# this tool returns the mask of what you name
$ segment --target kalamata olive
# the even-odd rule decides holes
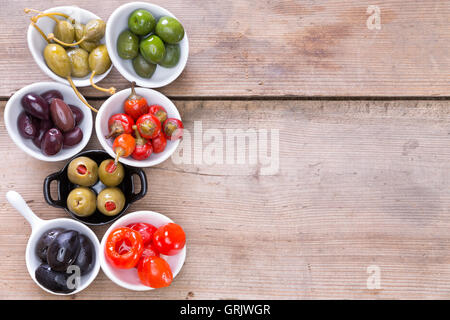
[[[60,91],[56,90],[50,90],[41,94],[41,97],[45,100],[46,100],[49,105],[50,105],[53,99],[56,98],[63,100],[63,96]]]
[[[91,271],[95,263],[95,249],[91,241],[87,236],[80,234],[79,238],[80,242],[80,250],[77,258],[73,264],[80,268],[80,275],[84,275]]]
[[[40,120],[38,128],[38,131],[36,135],[32,140],[36,147],[41,148],[41,143],[43,139],[45,133],[50,129],[54,127],[54,125],[52,121],[50,120]]]
[[[62,228],[54,228],[49,230],[42,234],[38,241],[36,246],[35,251],[37,255],[41,260],[43,262],[47,262],[47,251],[48,247],[53,240],[55,239],[58,234],[66,230]]]
[[[64,138],[63,145],[64,148],[69,147],[71,147],[76,145],[81,141],[83,137],[83,133],[81,129],[79,127],[75,127],[73,130],[63,133]]]
[[[18,130],[20,134],[23,138],[30,139],[34,138],[37,134],[38,130],[36,126],[37,122],[32,120],[34,119],[24,111],[19,114],[17,121]]]
[[[83,119],[84,117],[84,115],[80,108],[76,106],[68,104],[69,108],[72,110],[73,116],[74,116],[76,125],[79,125]]]
[[[22,106],[26,112],[35,117],[41,119],[48,120],[49,118],[49,105],[46,100],[45,100],[39,95],[35,93],[28,93],[22,97],[21,102]]]
[[[40,284],[47,289],[53,292],[60,293],[69,293],[75,290],[75,288],[69,290],[68,283],[69,278],[71,275],[71,273],[62,272],[58,272],[51,269],[51,267],[47,264],[43,263],[36,269],[35,273],[35,277],[39,284]]]
[[[57,153],[61,150],[63,143],[63,136],[60,130],[56,128],[50,128],[44,135],[41,142],[41,150],[47,155],[53,155]]]
[[[67,269],[76,259],[80,250],[80,246],[79,233],[73,230],[70,230],[59,233],[56,237],[50,244],[47,251],[47,261],[51,268],[56,271],[66,271]]]
[[[51,118],[57,128],[64,132],[67,132],[71,130],[75,127],[75,122],[74,117],[72,111],[69,107],[62,99],[54,98],[50,106],[50,112]]]

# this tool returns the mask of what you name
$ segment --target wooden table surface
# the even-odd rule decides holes
[[[363,299],[450,298],[450,143],[449,87],[450,1],[246,1],[242,0],[226,1],[152,1],[170,10],[183,22],[190,39],[190,54],[186,70],[173,84],[159,90],[174,100],[188,131],[194,134],[200,122],[204,132],[217,132],[225,137],[228,129],[279,131],[278,169],[268,176],[261,161],[231,164],[181,163],[172,158],[157,166],[145,169],[150,186],[148,195],[130,207],[129,212],[148,209],[165,214],[183,226],[188,236],[187,258],[183,269],[169,288],[142,293],[128,291],[117,286],[100,271],[97,279],[83,292],[71,297],[55,297],[40,290],[29,277],[24,261],[25,247],[31,230],[27,223],[7,202],[4,196],[8,190],[16,190],[24,196],[32,210],[45,220],[65,216],[65,212],[47,205],[42,196],[42,182],[47,175],[60,169],[64,162],[48,163],[35,160],[17,148],[7,134],[3,118],[4,107],[11,94],[25,85],[49,80],[33,61],[26,44],[27,17],[22,11],[25,6],[43,10],[52,6],[51,1],[1,1],[0,22],[0,147],[2,158],[0,193],[0,299],[287,299],[348,298]],[[88,9],[105,19],[124,1],[97,2],[73,0],[69,3]],[[371,29],[366,24],[369,5],[379,5],[382,29]],[[130,84],[114,69],[101,85],[125,89]],[[91,89],[83,89],[83,93],[97,109],[107,97]],[[100,148],[94,133],[87,149]],[[94,227],[100,239],[107,227]],[[379,286],[372,287],[374,276],[378,276]],[[204,148],[211,141],[203,136]]]

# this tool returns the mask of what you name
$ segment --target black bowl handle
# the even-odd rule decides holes
[[[53,200],[51,196],[50,188],[51,182],[55,180],[59,181],[60,172],[56,172],[56,173],[51,174],[45,178],[43,187],[44,197],[47,203],[52,206],[56,207],[65,208],[64,203],[63,201],[59,199],[57,200]]]
[[[130,174],[132,175],[136,175],[139,177],[141,188],[139,192],[137,193],[133,193],[129,202],[130,203],[132,203],[142,198],[146,195],[147,191],[147,179],[144,170],[135,168],[130,168]]]

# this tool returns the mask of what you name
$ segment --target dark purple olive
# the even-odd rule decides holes
[[[50,106],[50,112],[51,118],[57,128],[64,132],[67,132],[71,130],[75,127],[75,121],[72,110],[69,107],[62,99],[54,98]]]
[[[31,115],[37,118],[47,120],[50,118],[49,115],[49,105],[46,100],[45,100],[39,95],[35,93],[28,93],[22,97],[21,104],[25,111]]]
[[[54,125],[52,121],[50,120],[40,120],[40,121],[37,134],[36,135],[32,140],[36,147],[41,148],[41,144],[45,133],[50,129],[54,127]]]
[[[53,155],[57,153],[61,150],[63,143],[63,139],[64,139],[62,134],[61,131],[56,128],[50,128],[44,135],[42,139],[41,145],[41,149],[45,155]]]
[[[25,112],[24,111],[19,114],[17,121],[18,130],[20,134],[23,138],[30,139],[34,138],[37,134],[38,130],[36,126],[37,122],[29,115]]]
[[[79,127],[75,127],[74,129],[68,132],[63,133],[64,139],[63,144],[63,148],[75,146],[76,145],[81,141],[83,137],[83,133],[81,129]]]
[[[35,273],[35,277],[39,284],[40,284],[47,289],[53,292],[58,293],[69,293],[75,290],[75,288],[69,290],[68,283],[69,278],[71,275],[71,273],[62,272],[58,272],[51,269],[50,265],[42,263],[36,270]]]
[[[66,230],[62,228],[54,228],[49,230],[42,234],[38,241],[36,246],[35,251],[37,255],[41,260],[43,262],[47,262],[47,251],[48,247],[58,234]]]
[[[41,94],[41,97],[45,100],[46,100],[49,105],[50,105],[53,99],[56,98],[63,100],[63,96],[60,91],[56,90],[50,90]]]
[[[47,261],[51,268],[56,271],[66,271],[67,269],[76,259],[80,250],[80,246],[79,233],[73,230],[70,230],[59,233],[56,237],[50,244],[47,251]]]
[[[80,242],[80,250],[76,260],[73,264],[80,268],[80,275],[84,275],[91,271],[95,263],[95,249],[92,242],[87,236],[80,234],[79,238]]]
[[[84,115],[80,108],[76,106],[72,105],[69,104],[68,106],[72,111],[75,119],[76,125],[79,125],[83,119],[84,117]]]

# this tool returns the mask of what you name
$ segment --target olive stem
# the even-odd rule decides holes
[[[49,13],[42,13],[36,16],[32,17],[32,18],[34,21],[35,22],[42,17],[46,17],[56,16],[54,15],[65,17],[63,18],[74,20],[68,15],[63,13],[55,12],[51,12]],[[33,9],[29,9],[27,10],[31,10]]]
[[[118,147],[115,149],[116,155],[115,159],[114,164],[117,166],[119,159],[124,153],[124,149],[122,147]]]
[[[98,90],[100,91],[109,93],[111,95],[115,94],[116,90],[114,87],[111,87],[108,89],[97,86],[93,81],[93,79],[95,75],[95,71],[92,71],[90,78],[90,82],[92,86],[93,87]]]
[[[47,42],[48,43],[50,44],[50,42],[47,38],[47,37],[43,31],[35,24],[36,23],[31,20],[30,21],[31,25],[34,26],[34,27],[41,35]]]
[[[28,13],[32,12],[40,14],[46,14],[43,12],[38,10],[26,8],[24,10],[25,13]],[[57,18],[53,16],[48,16],[56,22],[57,22],[60,20],[58,19]]]
[[[73,82],[70,76],[67,77],[67,78],[71,86],[75,93],[82,102],[93,111],[97,113],[98,111],[98,110],[92,107],[79,92]]]
[[[84,37],[82,38],[78,41],[74,43],[66,43],[56,38],[54,34],[53,33],[49,33],[47,36],[47,37],[48,40],[52,40],[58,43],[63,46],[69,47],[78,45],[84,41]]]

